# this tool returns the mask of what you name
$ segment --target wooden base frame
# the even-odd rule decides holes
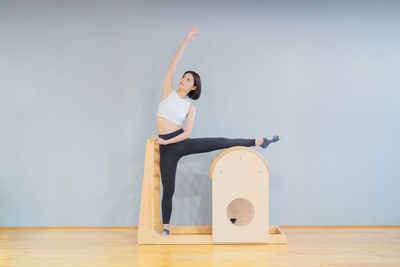
[[[147,141],[142,190],[138,231],[138,244],[215,244],[212,239],[212,226],[170,226],[170,230],[171,234],[166,236],[161,235],[163,225],[160,216],[160,189],[159,146],[155,144],[152,139],[148,139]],[[269,241],[266,243],[250,243],[253,244],[287,244],[287,237],[278,226],[269,226]],[[236,243],[222,243],[225,244],[238,244]]]

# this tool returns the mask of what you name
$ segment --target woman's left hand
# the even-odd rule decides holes
[[[194,40],[197,36],[197,33],[199,29],[198,26],[196,26],[192,28],[189,32],[186,37],[186,40],[190,41]]]
[[[152,138],[156,145],[157,144],[162,145],[166,145],[168,144],[167,141],[159,137],[153,135],[153,138]]]

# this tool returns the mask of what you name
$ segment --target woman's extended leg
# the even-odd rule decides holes
[[[184,140],[179,143],[181,143],[180,156],[183,156],[191,154],[199,153],[203,153],[212,151],[231,147],[236,146],[245,146],[247,147],[256,146],[256,139],[233,139],[222,137],[208,137],[206,138],[189,138]]]

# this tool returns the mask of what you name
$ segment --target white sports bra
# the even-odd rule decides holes
[[[158,107],[157,116],[163,117],[181,126],[187,114],[189,109],[190,101],[186,99],[181,98],[174,89],[172,92],[168,95],[169,96],[159,103]]]

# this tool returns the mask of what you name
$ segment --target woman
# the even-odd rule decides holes
[[[265,148],[271,143],[280,140],[281,136],[276,136],[267,138],[249,139],[230,139],[222,137],[212,138],[192,138],[190,137],[194,122],[196,112],[196,108],[187,98],[195,100],[199,98],[201,93],[201,83],[200,76],[194,71],[186,71],[180,81],[178,90],[173,90],[173,78],[177,64],[180,59],[187,44],[197,37],[198,27],[194,27],[189,32],[183,41],[171,62],[164,80],[162,98],[159,104],[157,114],[157,123],[159,136],[153,136],[153,140],[155,144],[159,144],[160,158],[160,170],[163,187],[162,207],[163,227],[162,235],[169,235],[169,225],[172,208],[172,199],[175,187],[175,177],[178,161],[182,156],[198,153],[202,153],[235,146],[260,146]],[[184,118],[187,118],[185,130],[181,129]]]

